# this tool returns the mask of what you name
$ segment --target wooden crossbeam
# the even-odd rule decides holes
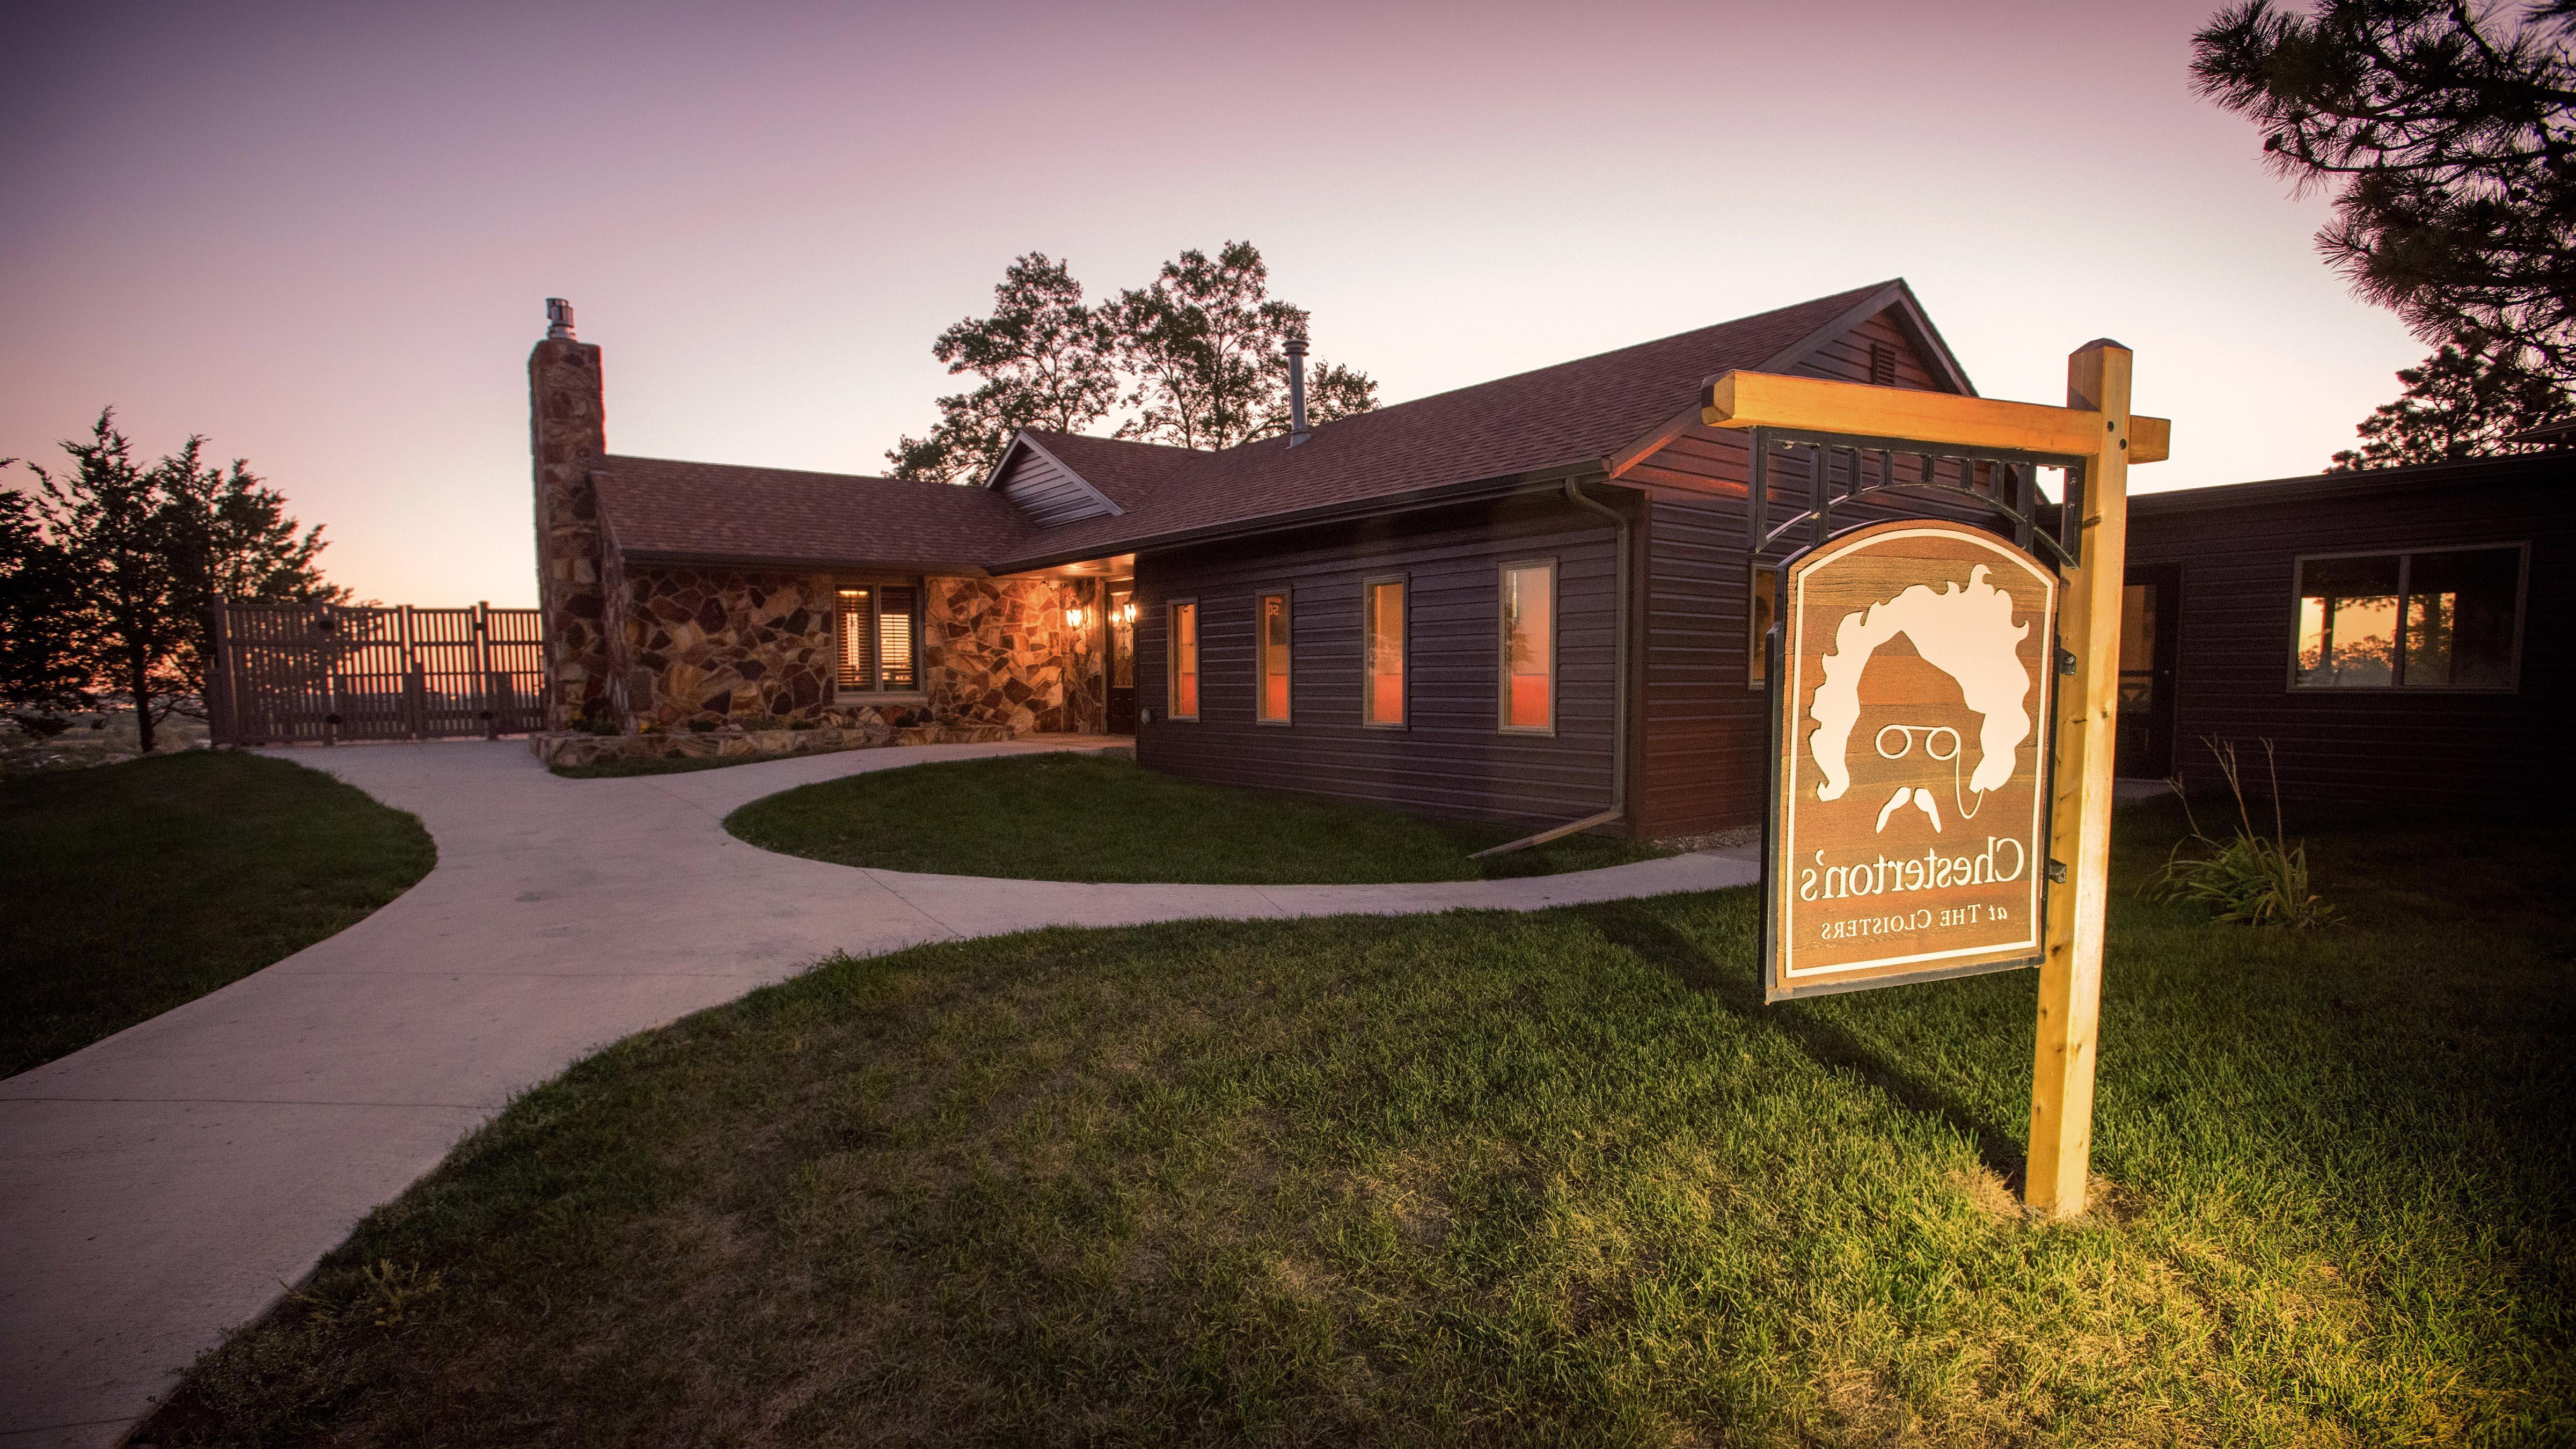
[[[1903,438],[1935,444],[2091,458],[2117,439],[2105,414],[2099,410],[2051,406],[1750,371],[1732,371],[1712,380],[1701,418],[1709,426],[1737,429],[1768,427]],[[2169,453],[2171,423],[2163,418],[2129,418],[2125,459],[2131,463],[2162,461]]]

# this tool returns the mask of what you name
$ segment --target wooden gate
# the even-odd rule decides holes
[[[214,741],[225,745],[500,736],[545,728],[546,705],[540,615],[537,609],[378,607],[225,602],[217,609],[214,664],[208,669],[208,714]]]

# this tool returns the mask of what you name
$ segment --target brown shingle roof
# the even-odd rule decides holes
[[[593,472],[601,504],[619,548],[628,555],[736,559],[785,564],[881,564],[975,566],[1022,546],[1036,530],[1005,498],[986,489],[938,483],[610,455]]]
[[[1216,453],[1187,453],[1135,500],[1117,499],[1125,512],[1038,531],[1018,550],[997,554],[997,571],[1119,551],[1159,538],[1455,484],[1463,484],[1606,458],[1689,407],[1705,379],[1729,369],[1761,367],[1892,284],[1883,283],[1382,409],[1317,427],[1306,443],[1291,450],[1284,438],[1270,438]],[[1057,448],[1064,435],[1050,435],[1043,444],[1080,473],[1085,466]]]
[[[824,565],[873,564],[989,569],[998,573],[1123,552],[1153,541],[1603,460],[1689,409],[1706,379],[1728,369],[1765,367],[1898,283],[1883,283],[1318,425],[1303,446],[1274,437],[1215,453],[1033,429],[1029,436],[1124,510],[1040,530],[992,488],[620,456],[605,457],[597,473],[601,503],[619,548],[632,555]]]
[[[1205,460],[1212,455],[1193,449],[1029,428],[1023,433],[1124,510],[1138,506],[1155,486],[1183,466]]]

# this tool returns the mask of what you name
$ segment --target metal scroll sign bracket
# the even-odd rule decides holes
[[[2058,407],[1753,372],[1730,372],[1712,380],[1703,403],[1704,424],[1750,434],[1748,569],[1789,547],[1805,558],[1850,531],[1839,525],[1887,520],[1936,502],[1955,519],[1964,504],[2057,574],[2057,662],[2045,798],[2047,876],[2039,954],[2038,1023],[2025,1203],[2042,1214],[2072,1217],[2086,1204],[2106,904],[2128,467],[2168,456],[2170,422],[2130,413],[2133,354],[2118,343],[2096,340],[2069,356],[2067,405]],[[1807,704],[1783,672],[1775,622],[1770,674],[1780,728]],[[2042,467],[2064,468],[2068,488],[2053,516],[2037,495],[2036,472]],[[1775,519],[1775,493],[1803,481],[1806,499]],[[1787,568],[1780,569],[1773,618],[1788,619]],[[1766,941],[1778,892],[1765,882]],[[1771,820],[1784,819],[1776,768]]]

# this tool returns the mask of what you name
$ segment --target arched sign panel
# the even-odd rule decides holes
[[[1829,541],[1789,564],[1783,584],[1772,792],[1763,927],[1766,999],[1774,1000],[2037,964],[2042,955],[2057,576],[2049,568],[2003,539],[1969,526],[1927,519],[1872,524]]]

